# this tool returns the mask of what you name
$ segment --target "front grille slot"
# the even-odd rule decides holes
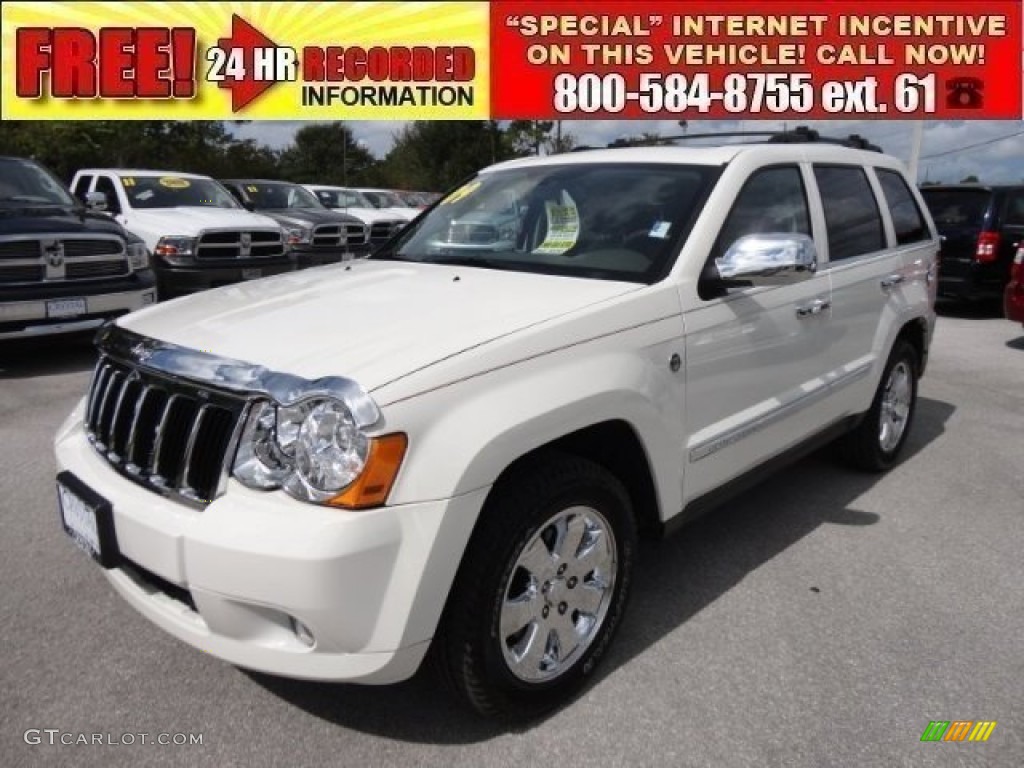
[[[341,241],[341,227],[338,225],[324,225],[316,228],[313,233],[312,244],[319,247],[335,246],[339,245]]]
[[[45,274],[45,269],[42,265],[4,266],[0,261],[0,283],[30,283],[41,282]]]
[[[126,476],[152,489],[187,500],[194,505],[203,506],[215,498],[224,475],[233,437],[246,403],[241,397],[206,389],[202,385],[165,377],[142,368],[135,369],[104,356],[97,365],[86,410],[86,427],[90,440],[105,459]]]
[[[122,276],[129,273],[127,261],[123,259],[116,261],[68,262],[65,269],[66,279],[84,279],[105,277]]]
[[[0,260],[5,259],[37,259],[41,254],[41,245],[39,240],[17,240],[0,243]]]
[[[382,241],[388,239],[401,228],[401,222],[385,221],[372,223],[371,228],[370,239],[373,241]]]

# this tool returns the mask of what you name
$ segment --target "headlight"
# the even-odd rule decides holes
[[[192,260],[195,256],[196,238],[180,236],[164,236],[158,242],[154,253],[170,264],[181,264]]]
[[[376,506],[384,503],[405,453],[406,435],[395,434],[371,438],[359,427],[345,403],[332,398],[316,398],[285,407],[268,401],[259,401],[252,406],[245,425],[234,463],[233,475],[247,487],[268,490],[280,488],[297,499],[353,508]]]
[[[126,250],[129,266],[132,271],[137,270],[146,269],[149,265],[149,255],[144,242],[128,242]]]
[[[312,227],[293,226],[286,228],[286,242],[290,245],[309,244],[312,238]]]

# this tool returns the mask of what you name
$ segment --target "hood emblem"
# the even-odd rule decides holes
[[[240,256],[246,257],[251,255],[252,238],[252,234],[244,231],[240,236]]]

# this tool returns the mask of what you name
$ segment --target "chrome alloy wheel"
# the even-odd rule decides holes
[[[897,447],[906,429],[912,402],[913,391],[912,372],[908,363],[904,358],[894,365],[890,372],[884,388],[879,416],[879,444],[882,450],[888,453]]]
[[[538,683],[552,680],[571,668],[592,643],[603,624],[613,595],[617,569],[616,543],[611,525],[601,513],[591,507],[577,506],[560,511],[541,526],[521,550],[504,589],[498,624],[500,642],[504,659],[511,673],[523,682]]]

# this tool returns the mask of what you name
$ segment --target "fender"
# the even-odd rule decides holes
[[[671,372],[667,362],[679,336],[678,317],[669,319],[569,348],[383,407],[385,424],[401,425],[409,432],[410,448],[388,503],[393,504],[451,497],[493,484],[503,471],[515,460],[559,438],[592,425],[617,419],[631,426],[645,452],[654,481],[661,519],[678,512],[682,507],[683,377]]]

